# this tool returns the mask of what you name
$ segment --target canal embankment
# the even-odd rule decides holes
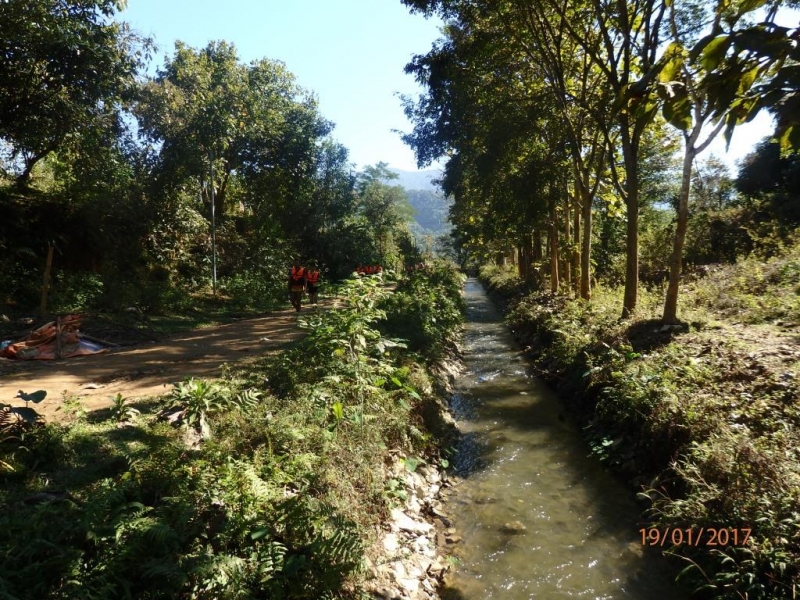
[[[451,409],[460,433],[451,465],[450,487],[444,489],[444,509],[452,527],[443,540],[455,567],[446,575],[441,597],[458,600],[596,598],[610,600],[659,598],[669,600],[687,597],[671,581],[668,568],[641,544],[634,494],[594,457],[589,456],[577,426],[564,416],[560,400],[531,372],[529,359],[522,353],[479,283],[471,278],[465,285],[466,317],[462,347],[464,368],[454,381]]]
[[[797,374],[800,357],[794,274],[800,261],[792,255],[758,264],[747,262],[716,270],[707,278],[688,282],[682,291],[683,323],[666,327],[657,320],[663,296],[657,291],[641,290],[638,312],[631,319],[619,319],[621,295],[611,289],[596,288],[591,302],[524,290],[512,272],[496,267],[482,269],[482,278],[493,297],[503,304],[506,321],[539,375],[555,390],[569,414],[580,426],[589,451],[627,481],[642,502],[636,509],[646,520],[642,542],[670,555],[682,567],[681,582],[703,598],[795,598],[800,578],[800,390]]]

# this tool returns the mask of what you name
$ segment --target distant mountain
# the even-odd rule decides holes
[[[406,190],[411,205],[415,210],[414,218],[421,228],[432,233],[437,234],[449,231],[450,225],[447,219],[450,206],[450,202],[440,193],[422,189]]]
[[[441,175],[440,171],[436,169],[421,171],[406,171],[390,167],[390,171],[398,175],[398,179],[389,182],[390,185],[400,185],[407,190],[425,190],[433,192],[439,189],[431,181],[432,179],[437,178]]]

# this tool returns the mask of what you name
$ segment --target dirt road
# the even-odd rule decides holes
[[[297,313],[288,308],[259,318],[249,319],[214,327],[195,330],[154,343],[147,343],[102,354],[49,361],[13,361],[0,358],[0,402],[22,407],[25,403],[14,398],[19,390],[27,392],[47,390],[47,398],[34,408],[49,420],[57,415],[56,409],[63,404],[64,397],[79,397],[84,407],[90,411],[111,406],[111,397],[119,393],[130,399],[161,394],[169,390],[172,384],[188,376],[201,377],[219,376],[221,364],[235,362],[249,356],[260,356],[278,348],[303,334],[297,325]]]

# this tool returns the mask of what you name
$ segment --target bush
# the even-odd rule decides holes
[[[61,271],[54,278],[50,298],[50,310],[56,313],[77,312],[91,308],[96,308],[104,292],[104,285],[100,275],[88,272],[78,272],[74,273]]]
[[[382,305],[388,315],[382,325],[383,329],[389,335],[406,338],[410,350],[423,354],[429,361],[442,358],[447,351],[453,349],[447,342],[451,342],[463,319],[464,303],[461,291],[463,284],[463,277],[448,263],[438,262],[424,270],[414,271],[398,285],[396,293],[387,298]]]

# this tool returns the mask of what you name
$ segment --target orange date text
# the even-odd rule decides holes
[[[676,546],[685,545],[698,547],[703,546],[714,546],[721,547],[746,545],[751,533],[751,528],[743,527],[710,527],[688,528],[666,527],[662,528],[652,527],[639,529],[642,545],[655,546]]]

